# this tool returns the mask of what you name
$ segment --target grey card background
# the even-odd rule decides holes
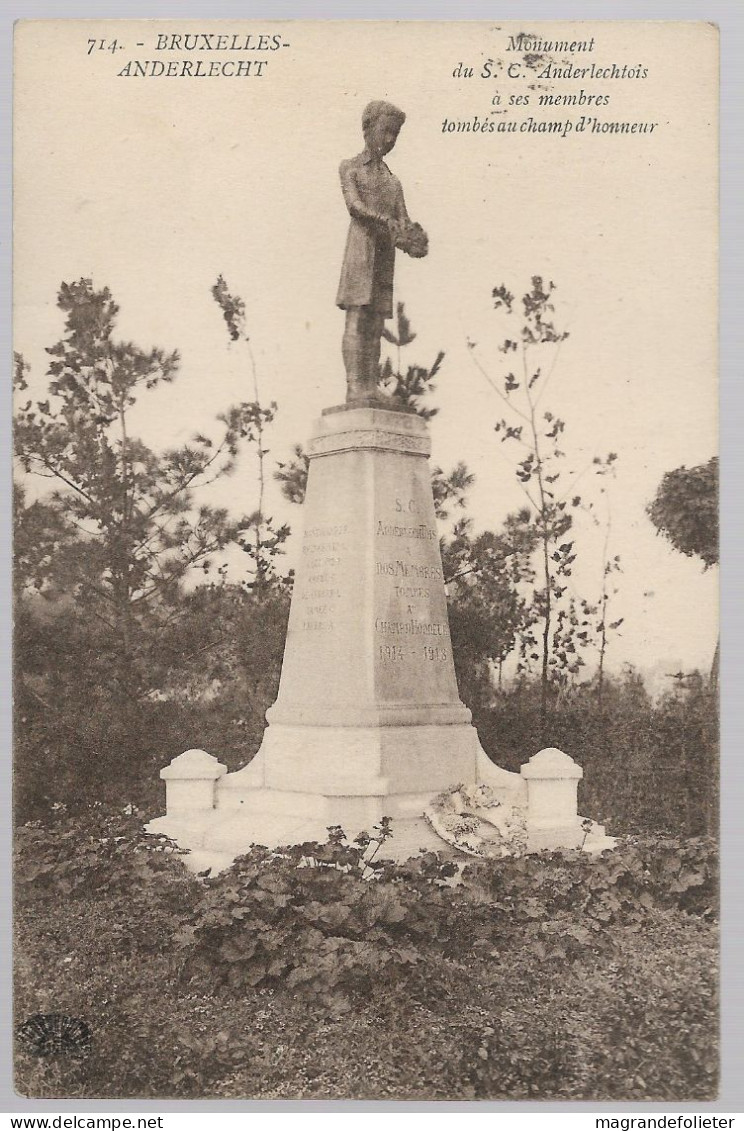
[[[722,679],[722,842],[724,854],[723,1033],[722,1089],[718,1104],[680,1106],[679,1110],[744,1110],[744,1086],[739,1073],[743,999],[741,942],[742,915],[739,864],[742,838],[739,814],[742,806],[741,713],[737,691],[742,675],[741,650],[742,608],[735,581],[743,550],[736,522],[742,471],[739,438],[742,420],[742,400],[735,366],[741,354],[741,280],[737,249],[742,240],[737,204],[742,194],[741,173],[742,37],[743,19],[730,5],[681,3],[563,3],[502,4],[462,3],[457,8],[443,3],[352,4],[331,3],[217,4],[177,3],[124,4],[105,3],[67,4],[29,3],[7,4],[2,13],[2,78],[6,107],[11,103],[13,19],[192,19],[196,18],[250,20],[256,19],[497,20],[690,20],[716,22],[720,25],[722,155],[721,420],[723,532]],[[208,1110],[277,1109],[281,1106],[234,1101],[201,1104],[128,1102],[26,1101],[13,1094],[11,1065],[10,932],[10,715],[8,694],[4,695],[2,716],[5,782],[0,813],[3,829],[3,928],[0,940],[2,951],[2,1059],[0,1063],[0,1110],[141,1110],[166,1111],[186,1108]],[[6,479],[2,496],[3,545],[9,546],[10,380],[6,376],[7,408],[0,420]],[[3,636],[0,657],[5,688],[10,688],[10,563],[8,553],[3,558]],[[10,214],[10,120],[6,114],[2,133],[3,207],[6,221]],[[9,246],[4,241],[2,282],[8,297],[2,329],[7,358],[10,354]],[[478,1107],[505,1110],[596,1110],[593,1104],[532,1105],[491,1104]],[[313,1108],[374,1110],[396,1104],[335,1104],[313,1101]],[[601,1105],[611,1110],[638,1111],[661,1105]],[[678,78],[693,85],[707,77],[696,74],[693,66]],[[300,1111],[303,1103],[280,1105]],[[435,1105],[406,1105],[406,1109]]]

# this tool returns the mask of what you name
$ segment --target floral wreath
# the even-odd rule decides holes
[[[457,784],[434,797],[424,811],[424,817],[438,836],[464,854],[479,857],[500,857],[520,855],[527,850],[526,814],[523,807],[500,801],[488,786]]]

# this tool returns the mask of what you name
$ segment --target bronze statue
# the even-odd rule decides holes
[[[420,225],[411,222],[406,209],[401,184],[382,159],[394,146],[406,115],[401,110],[384,101],[373,101],[365,108],[362,119],[365,148],[358,156],[341,162],[340,175],[343,194],[351,219],[336,303],[347,312],[342,349],[347,378],[347,403],[376,398],[382,333],[385,319],[393,315],[393,279],[396,247],[417,258],[426,256],[429,240]]]

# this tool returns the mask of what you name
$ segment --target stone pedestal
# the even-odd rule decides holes
[[[166,782],[166,807],[169,815],[191,814],[197,812],[212,811],[215,807],[215,784],[219,778],[227,773],[227,767],[205,751],[200,749],[190,749],[181,754],[160,771],[160,778]]]
[[[233,809],[246,802],[245,790],[264,789],[292,795],[283,799],[290,808],[303,804],[299,795],[335,799],[323,808],[349,823],[408,813],[426,797],[458,781],[475,781],[478,738],[457,692],[428,460],[430,448],[426,424],[415,414],[372,407],[345,407],[324,412],[309,443],[310,468],[304,510],[304,539],[294,587],[280,686],[255,763],[220,783],[217,803]]]
[[[528,849],[533,850],[560,848],[575,848],[581,846],[585,835],[577,809],[577,795],[578,783],[583,776],[583,770],[567,754],[556,748],[547,748],[537,753],[521,768],[520,773],[527,785]]]

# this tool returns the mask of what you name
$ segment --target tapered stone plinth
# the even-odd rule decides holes
[[[234,807],[245,782],[249,787],[335,798],[335,810],[390,815],[407,802],[461,781],[474,781],[478,742],[469,711],[458,698],[429,468],[429,439],[425,423],[415,414],[372,407],[346,407],[324,413],[309,444],[310,468],[304,510],[304,535],[301,560],[297,569],[279,691],[256,762],[218,784],[218,803]]]
[[[305,528],[301,563],[297,573],[277,704],[268,712],[269,725],[375,728],[467,724],[471,715],[459,700],[450,643],[444,587],[428,462],[429,442],[425,423],[417,415],[366,408],[325,414],[308,448],[311,462],[305,506]]]

